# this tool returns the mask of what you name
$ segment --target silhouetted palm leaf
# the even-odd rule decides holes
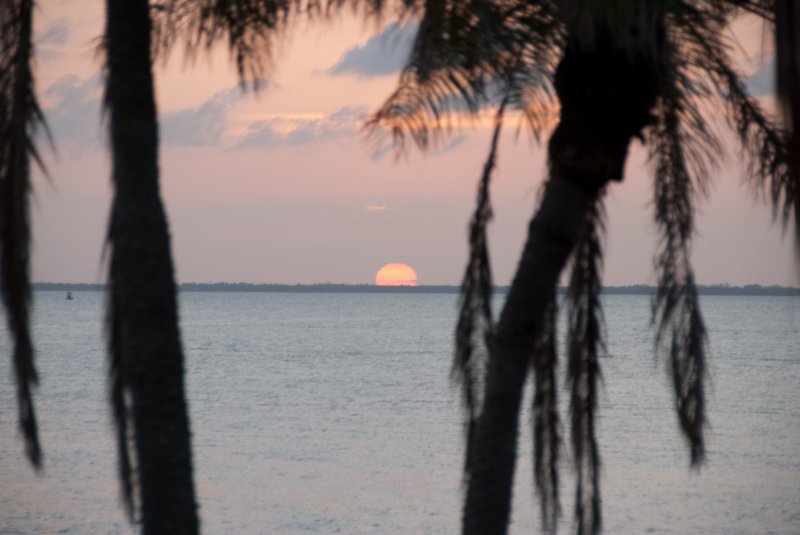
[[[701,463],[705,454],[703,432],[706,425],[704,391],[706,334],[699,308],[690,261],[690,245],[694,230],[693,219],[695,197],[704,190],[719,149],[719,142],[710,130],[696,104],[697,98],[710,98],[713,92],[696,76],[692,78],[692,55],[673,48],[668,51],[666,61],[673,76],[667,79],[656,112],[657,122],[651,133],[651,158],[656,161],[654,197],[655,219],[662,236],[656,262],[658,289],[654,303],[653,316],[657,326],[657,347],[664,349],[671,374],[680,426],[689,445],[692,465]],[[701,69],[699,77],[706,75]]]
[[[575,511],[576,530],[579,535],[599,532],[602,524],[600,492],[600,459],[595,430],[595,417],[597,410],[597,393],[600,376],[599,357],[605,353],[604,331],[601,306],[599,295],[601,285],[602,255],[601,235],[604,229],[602,205],[598,198],[586,213],[583,232],[574,252],[571,278],[568,291],[568,364],[567,375],[571,388],[570,404],[571,416],[571,438],[576,478]]]
[[[30,327],[30,305],[31,295],[29,273],[30,247],[29,197],[31,188],[30,179],[30,160],[34,160],[43,168],[33,141],[35,131],[46,126],[34,92],[32,65],[33,60],[32,25],[33,2],[29,0],[1,0],[0,5],[0,293],[8,315],[8,323],[13,341],[13,360],[19,408],[19,424],[23,434],[27,456],[36,469],[41,466],[42,459],[32,393],[37,381]]]
[[[748,163],[748,172],[757,188],[768,191],[774,211],[785,226],[790,219],[792,211],[800,196],[800,191],[790,172],[788,134],[766,116],[757,101],[747,93],[742,76],[737,73],[729,56],[729,51],[735,46],[724,38],[725,19],[711,16],[698,9],[692,10],[687,8],[684,12],[687,19],[704,20],[704,24],[696,23],[679,26],[681,42],[686,42],[687,60],[709,78],[709,83],[718,88],[716,96],[721,96],[727,108],[727,118],[739,138],[743,151]]]
[[[382,16],[388,6],[383,0],[164,0],[153,5],[153,41],[154,57],[165,59],[175,46],[182,47],[188,60],[193,60],[202,51],[208,52],[218,43],[224,43],[228,49],[242,83],[249,81],[257,89],[271,69],[275,50],[292,20],[322,18],[329,18],[347,7],[364,12],[365,16]],[[418,7],[409,0],[400,11],[407,16]]]
[[[390,132],[396,145],[403,147],[407,135],[423,149],[466,121],[468,115],[474,117],[485,107],[508,97],[510,107],[522,110],[535,136],[552,123],[549,112],[555,107],[550,78],[556,59],[557,42],[561,37],[560,26],[555,22],[552,2],[495,2],[488,0],[428,2],[413,47],[410,61],[403,71],[397,89],[370,119],[366,127],[374,132],[382,128]]]
[[[154,47],[156,56],[165,57],[176,44],[184,47],[188,58],[192,59],[201,51],[208,50],[219,41],[225,41],[242,81],[249,79],[257,86],[269,69],[277,37],[284,31],[290,14],[295,10],[299,10],[304,3],[296,0],[165,0],[154,13]]]
[[[490,181],[497,154],[497,147],[503,123],[503,117],[507,100],[501,104],[496,117],[495,127],[488,156],[479,185],[477,206],[470,225],[469,242],[470,256],[461,287],[461,299],[460,312],[456,330],[456,350],[452,370],[452,378],[462,386],[462,399],[467,415],[465,470],[470,472],[471,460],[470,447],[475,430],[480,404],[479,397],[482,384],[481,379],[485,365],[485,347],[491,344],[493,324],[491,304],[492,292],[492,278],[489,260],[487,237],[487,226],[492,216],[489,192]],[[476,355],[475,341],[476,337],[478,341],[478,351]]]
[[[561,444],[560,421],[558,410],[558,393],[556,369],[557,361],[557,299],[554,293],[546,314],[541,337],[537,343],[531,361],[531,369],[534,381],[534,393],[532,407],[533,431],[534,480],[539,499],[542,531],[555,534],[560,511],[558,465]]]

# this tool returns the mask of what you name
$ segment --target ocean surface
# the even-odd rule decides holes
[[[457,294],[184,293],[180,296],[196,478],[203,531],[208,534],[365,534],[388,535],[458,534],[461,496],[462,432],[458,392],[449,383]],[[689,470],[687,453],[677,430],[664,365],[654,357],[648,296],[606,296],[604,300],[610,355],[601,362],[604,379],[599,427],[605,533],[613,534],[800,534],[800,297],[701,297],[710,339],[708,462],[699,472]],[[45,470],[38,476],[26,464],[17,425],[7,332],[0,333],[0,353],[6,373],[0,375],[0,534],[134,534],[119,505],[115,454],[107,396],[103,322],[104,293],[86,291],[67,302],[63,292],[35,292],[35,340],[41,381],[36,400],[45,458]],[[511,534],[535,534],[538,524],[531,480],[531,438],[528,424],[522,428]],[[574,481],[565,447],[562,466],[562,533],[570,533]],[[522,422],[530,421],[527,401]]]

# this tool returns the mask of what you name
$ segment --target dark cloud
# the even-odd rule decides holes
[[[166,144],[180,146],[209,146],[217,144],[220,140],[225,130],[226,124],[226,113],[244,96],[239,86],[219,92],[199,107],[164,114],[160,121],[162,141]],[[261,82],[263,88],[267,88],[267,82]]]
[[[366,108],[360,107],[345,107],[333,113],[319,118],[292,117],[288,116],[253,122],[249,127],[249,131],[242,137],[234,148],[238,149],[259,148],[266,148],[289,145],[305,145],[343,137],[356,135],[367,114]]]
[[[101,76],[97,75],[83,81],[72,75],[68,75],[59,79],[48,87],[43,94],[44,99],[53,103],[44,107],[43,112],[57,148],[65,147],[71,151],[80,153],[89,148],[95,148],[100,144],[101,136],[101,119],[100,112],[102,88]]]
[[[413,23],[408,23],[402,26],[395,22],[390,24],[379,34],[368,39],[364,46],[355,46],[344,53],[335,65],[328,69],[327,73],[333,75],[344,75],[353,74],[363,77],[375,77],[393,74],[400,71],[408,59],[417,30],[417,25]]]

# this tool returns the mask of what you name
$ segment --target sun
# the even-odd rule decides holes
[[[388,263],[381,268],[377,273],[375,279],[376,286],[417,286],[417,275],[415,270],[406,264],[400,263]]]

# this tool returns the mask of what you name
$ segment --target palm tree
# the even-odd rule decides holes
[[[139,504],[144,533],[197,533],[199,525],[193,485],[188,414],[184,397],[183,358],[177,322],[175,289],[166,217],[159,195],[157,152],[158,138],[151,66],[151,26],[148,1],[131,2],[108,0],[105,40],[108,76],[105,102],[110,118],[115,193],[108,237],[110,250],[109,347],[111,358],[112,402],[117,430],[120,472],[124,502],[132,519]],[[14,343],[14,361],[19,403],[19,418],[29,459],[37,469],[42,463],[31,389],[37,383],[29,321],[30,286],[29,277],[29,253],[30,231],[28,209],[30,159],[40,163],[33,140],[36,129],[45,126],[33,87],[32,0],[3,0],[0,4],[0,216],[2,294]]]
[[[34,92],[33,73],[32,20],[33,4],[32,0],[1,0],[0,5],[0,293],[7,312],[8,322],[14,345],[13,356],[19,411],[19,424],[23,434],[27,456],[34,467],[39,468],[42,462],[42,454],[39,442],[32,392],[37,380],[29,322],[31,293],[29,275],[30,237],[29,210],[30,178],[30,162],[32,158],[42,166],[32,140],[37,129],[46,126]]]
[[[290,12],[301,4],[292,0],[269,2],[257,0],[170,0],[152,7],[152,22],[147,1],[107,0],[106,48],[108,73],[106,103],[110,116],[115,194],[108,239],[111,248],[109,321],[112,385],[112,403],[117,427],[120,475],[125,503],[131,518],[135,512],[134,481],[138,481],[143,533],[196,533],[199,528],[193,484],[188,415],[184,398],[182,351],[178,332],[174,282],[166,217],[159,195],[157,157],[158,139],[150,55],[165,58],[176,44],[183,45],[190,59],[223,39],[227,42],[243,85],[249,80],[255,89],[270,66],[272,42],[287,23]],[[130,442],[134,445],[136,463],[131,462]]]
[[[178,326],[176,294],[167,221],[159,193],[158,130],[151,65],[151,22],[147,0],[107,0],[106,5],[105,51],[107,75],[105,101],[109,116],[114,194],[108,236],[110,252],[110,287],[108,321],[113,410],[117,429],[120,473],[125,503],[131,516],[138,502],[144,534],[192,534],[198,532],[199,526],[193,481],[188,412],[184,396],[183,357]]]
[[[191,534],[199,531],[193,476],[188,413],[184,393],[183,356],[178,325],[176,295],[167,219],[159,194],[158,133],[152,73],[152,51],[165,56],[180,37],[191,55],[223,38],[228,41],[243,81],[251,77],[256,88],[269,60],[272,38],[285,26],[290,10],[300,2],[174,0],[151,7],[147,1],[107,0],[104,44],[107,76],[105,103],[109,116],[114,194],[108,236],[110,254],[108,324],[112,406],[116,428],[123,502],[131,520],[139,516],[145,533]],[[14,354],[20,418],[29,459],[38,469],[41,459],[31,388],[37,383],[29,323],[30,282],[28,265],[30,233],[28,216],[29,160],[38,158],[32,138],[36,128],[46,126],[33,91],[32,62],[32,0],[0,0],[0,194],[0,229],[2,293],[15,346]],[[151,20],[151,8],[156,16],[155,27]]]
[[[557,282],[571,257],[572,272],[566,302],[568,310],[567,375],[570,386],[570,434],[576,481],[574,518],[577,533],[598,533],[602,528],[599,471],[600,459],[595,434],[599,357],[604,351],[600,286],[602,263],[603,197],[610,181],[621,181],[629,144],[636,137],[646,141],[654,167],[654,217],[661,234],[656,261],[658,288],[653,308],[658,350],[663,353],[672,379],[678,423],[690,451],[690,465],[698,468],[704,459],[706,335],[689,258],[695,199],[704,189],[722,147],[701,111],[706,104],[722,105],[748,159],[750,176],[757,187],[768,190],[776,214],[786,226],[794,211],[795,227],[800,229],[800,177],[792,171],[788,132],[768,117],[748,93],[729,55],[734,43],[723,30],[734,16],[747,11],[774,25],[775,7],[771,1],[727,1],[547,0],[527,2],[449,0],[408,3],[408,10],[422,12],[419,30],[410,59],[395,91],[370,120],[373,131],[387,129],[401,146],[409,136],[422,150],[439,140],[462,110],[474,115],[499,102],[494,134],[470,231],[470,258],[464,278],[453,375],[461,385],[467,420],[463,534],[501,534],[507,531],[516,458],[518,423],[523,387],[529,373],[533,378],[534,469],[543,531],[554,533],[559,514],[558,465],[561,438],[557,407],[555,331]],[[559,120],[548,142],[549,175],[500,319],[495,325],[489,307],[491,280],[485,230],[491,215],[488,186],[506,106],[520,108],[537,138],[548,124],[548,110],[558,109]],[[781,58],[791,58],[782,90],[786,109],[796,111],[798,45],[789,21],[777,31]],[[782,7],[798,16],[791,1]]]

